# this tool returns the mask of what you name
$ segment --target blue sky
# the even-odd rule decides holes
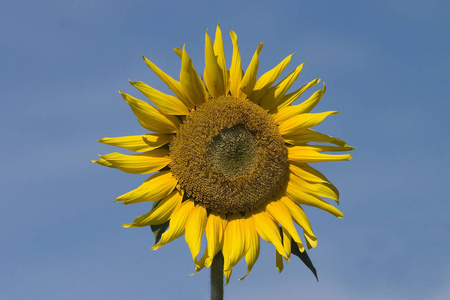
[[[339,220],[321,211],[305,208],[319,241],[318,247],[308,252],[318,271],[319,284],[299,260],[292,259],[280,275],[275,269],[275,248],[263,241],[260,257],[249,277],[242,281],[237,280],[246,271],[245,260],[238,264],[225,291],[228,299],[450,299],[450,230],[448,186],[449,172],[449,41],[449,1],[168,1],[164,4],[156,1],[0,1],[0,81],[1,86],[0,125],[2,165],[0,173],[0,194],[3,204],[0,213],[0,299],[209,299],[209,269],[189,277],[194,268],[187,245],[182,238],[156,251],[149,250],[154,238],[149,229],[123,229],[120,224],[129,222],[149,209],[148,204],[126,206],[111,202],[118,196],[140,185],[147,176],[132,175],[91,164],[90,159],[116,150],[96,142],[98,138],[145,133],[119,94],[118,89],[140,96],[128,83],[128,79],[145,82],[163,91],[169,91],[142,61],[142,53],[175,78],[179,73],[180,61],[171,49],[185,45],[198,71],[204,68],[204,33],[208,27],[213,34],[217,22],[221,21],[228,64],[232,55],[228,30],[237,32],[244,69],[260,41],[264,42],[259,71],[267,71],[288,55],[295,52],[288,72],[300,63],[306,62],[295,89],[318,76],[327,84],[327,92],[315,111],[341,110],[341,114],[329,118],[318,127],[319,131],[342,138],[357,148],[351,161],[315,165],[341,190],[341,209],[347,218]]]

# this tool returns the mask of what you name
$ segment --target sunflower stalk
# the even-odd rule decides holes
[[[214,257],[212,264],[211,265],[211,300],[223,300],[224,275],[223,274],[224,262],[224,258],[221,251]]]

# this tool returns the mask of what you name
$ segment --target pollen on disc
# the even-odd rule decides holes
[[[180,126],[179,130],[170,145],[171,170],[188,196],[192,196],[197,201],[203,202],[208,209],[224,213],[247,212],[257,207],[276,194],[282,187],[286,179],[288,171],[287,151],[285,143],[271,117],[265,110],[248,100],[225,96],[218,98],[211,98],[192,112]]]

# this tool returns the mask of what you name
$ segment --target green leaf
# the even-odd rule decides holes
[[[312,272],[316,278],[317,281],[319,281],[318,279],[317,272],[310,259],[305,249],[304,253],[300,251],[296,242],[292,239],[291,240],[291,253],[299,257],[302,261]]]
[[[167,229],[169,225],[169,221],[166,221],[165,223],[158,225],[151,225],[151,229],[153,232],[155,239],[155,244],[157,244],[160,240],[162,235]]]

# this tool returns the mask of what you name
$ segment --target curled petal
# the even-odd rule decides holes
[[[224,273],[226,281],[225,285],[227,285],[229,282],[231,276],[232,270],[232,269],[228,270],[225,270]]]
[[[207,213],[206,209],[202,203],[198,203],[192,210],[187,220],[186,226],[185,239],[188,245],[192,255],[194,262],[197,262],[197,258],[196,258],[200,251],[201,245],[201,240],[205,229]]]
[[[232,96],[239,97],[240,93],[239,89],[243,75],[243,71],[241,65],[241,60],[237,36],[233,31],[230,31],[230,34],[233,46],[233,50],[232,61],[231,66],[229,72],[229,90]]]
[[[322,173],[305,163],[301,163],[297,164],[290,164],[289,167],[290,172],[301,178],[310,182],[314,182],[321,183],[331,184],[331,183]]]
[[[184,95],[182,90],[181,83],[165,73],[149,60],[143,56],[143,58],[146,63],[165,84],[172,90],[177,97],[179,99],[190,109],[194,108],[194,104],[189,101]],[[181,59],[181,53],[180,55],[179,53],[180,57]]]
[[[282,237],[283,243],[283,245],[285,250],[287,254],[288,259],[286,261],[288,262],[290,258],[291,252],[291,236],[288,231],[284,228],[282,228],[282,232],[283,238]]]
[[[290,62],[292,54],[287,57],[274,68],[261,76],[257,81],[255,85],[254,90],[251,94],[250,99],[256,103],[260,103],[261,98],[265,95],[272,85],[277,79]]]
[[[276,267],[278,271],[279,272],[281,273],[284,267],[283,264],[282,256],[280,255],[278,251],[276,251]]]
[[[159,108],[162,113],[169,115],[189,115],[189,110],[183,102],[177,98],[173,96],[165,94],[149,86],[143,82],[139,81],[134,82],[130,80],[130,83],[135,87],[150,100]]]
[[[274,115],[274,120],[276,124],[280,124],[284,121],[300,114],[308,113],[316,106],[323,96],[326,90],[325,83],[323,89],[317,91],[310,97],[307,100],[300,104],[292,106],[286,106],[279,109]]]
[[[165,115],[149,104],[143,101],[133,97],[127,94],[120,92],[125,101],[127,102],[138,119],[139,122],[142,126],[150,131],[158,133],[171,134],[176,132],[180,123],[179,119],[174,116]]]
[[[159,170],[163,168],[170,163],[171,159],[167,156],[169,151],[166,149],[156,149],[154,150],[138,154],[127,155],[118,153],[116,152],[105,155],[101,155],[100,157],[105,160],[109,162],[113,167],[125,172],[135,174],[145,174],[152,173]]]
[[[156,201],[161,199],[165,197],[173,191],[178,181],[176,179],[172,174],[171,171],[163,171],[153,175],[149,178],[140,186],[138,188],[118,197],[115,202],[123,201],[123,204],[130,204],[143,202],[148,201]]]
[[[304,178],[299,177],[294,174],[293,176],[295,176],[297,181],[300,183],[304,191],[310,194],[317,195],[321,197],[326,197],[336,201],[337,202],[339,202],[339,193],[334,189],[329,186],[331,185],[320,183],[311,183],[303,179]]]
[[[227,89],[228,81],[228,74],[225,57],[222,34],[220,27],[220,23],[217,24],[214,43],[214,53],[217,58],[217,61],[220,69],[222,73],[222,77],[224,90],[222,95],[225,95],[226,93],[225,89]]]
[[[298,225],[302,227],[303,228],[303,232],[308,245],[311,247],[316,247],[317,243],[317,239],[314,234],[311,227],[310,223],[306,215],[301,207],[297,204],[287,197],[282,197],[281,200],[289,211],[292,217]]]
[[[207,249],[207,257],[205,260],[205,266],[208,267],[211,265],[213,259],[218,252],[222,249],[224,232],[227,222],[225,214],[220,214],[215,211],[211,211],[207,221],[206,229]]]
[[[183,202],[178,206],[174,210],[170,219],[169,227],[167,231],[162,234],[160,242],[151,247],[152,250],[155,250],[179,237],[185,233],[186,222],[188,217],[191,213],[194,208],[194,200],[190,199]]]
[[[273,218],[280,224],[282,228],[286,230],[287,233],[289,233],[289,238],[292,237],[296,243],[301,243],[301,240],[296,230],[291,216],[288,210],[281,201],[273,201],[267,205],[266,209]]]
[[[162,134],[146,134],[144,135],[139,135],[119,137],[110,138],[106,137],[98,140],[98,142],[122,148],[132,151],[136,152],[140,152],[152,150],[160,147],[170,142],[173,136]]]
[[[300,204],[317,207],[334,215],[339,218],[343,218],[344,216],[342,212],[335,207],[323,200],[319,197],[314,195],[309,194],[302,189],[301,183],[297,180],[295,176],[291,176],[287,186],[286,192],[290,199],[297,204]]]
[[[218,63],[218,57],[216,57],[211,40],[207,33],[205,35],[205,66],[204,77],[205,83],[208,89],[208,90],[212,97],[217,97],[225,94],[226,84],[224,86],[223,73]]]
[[[101,157],[99,157],[101,158],[95,161],[93,160],[91,160],[91,162],[104,166],[113,168],[111,167],[113,167],[112,163],[108,162],[108,161]]]
[[[224,270],[227,271],[231,270],[239,261],[245,254],[245,235],[243,226],[242,217],[239,212],[228,216],[228,222],[225,229],[224,236],[223,250],[224,262]]]
[[[286,258],[288,258],[284,250],[281,240],[280,234],[278,229],[271,217],[265,210],[260,208],[254,213],[252,217],[254,220],[256,230],[259,235],[266,241],[273,244],[279,253]]]
[[[273,91],[268,93],[266,96],[261,99],[261,106],[266,109],[269,110],[277,106],[282,100],[285,94],[296,80],[302,70],[303,64],[301,64],[290,74],[279,83],[273,87]]]
[[[172,49],[174,50],[174,51],[177,56],[181,59],[182,59],[182,49],[181,49],[177,47]]]
[[[259,236],[257,233],[254,223],[254,221],[250,214],[247,214],[244,220],[244,228],[246,239],[247,246],[246,247],[247,251],[245,255],[245,259],[247,264],[247,274],[238,280],[242,280],[246,278],[252,269],[255,263],[259,256],[260,248],[260,243]]]
[[[259,65],[259,56],[262,49],[263,44],[261,43],[260,43],[257,48],[247,69],[244,75],[240,84],[240,98],[247,98],[248,95],[252,92],[256,82],[257,73]]]
[[[182,64],[180,76],[180,81],[183,92],[190,102],[197,106],[201,104],[206,101],[207,95],[205,87],[202,81],[196,71],[194,67],[191,59],[185,51],[185,47],[183,47],[182,58]]]
[[[181,204],[182,199],[183,195],[179,190],[175,190],[163,199],[149,212],[136,218],[132,224],[123,224],[123,227],[142,227],[152,225],[159,225],[164,223],[169,220],[172,213],[177,206]]]
[[[290,118],[280,123],[279,127],[280,135],[285,136],[295,135],[300,133],[306,129],[312,127],[316,126],[322,122],[327,116],[334,115],[340,112],[336,111],[328,111],[330,112],[316,113],[315,114],[307,113],[301,114]]]
[[[335,138],[334,137],[317,132],[309,128],[304,128],[306,129],[301,130],[300,129],[296,135],[290,135],[284,137],[286,143],[296,145],[300,145],[312,142],[325,143],[329,143],[334,144],[338,146],[347,146],[347,144],[344,140]]]
[[[321,79],[316,78],[308,83],[297,90],[291,93],[284,95],[282,99],[278,104],[277,102],[277,106],[276,110],[278,110],[282,108],[290,105],[297,99],[309,88],[319,83]]]
[[[320,153],[316,148],[308,146],[296,146],[294,147],[288,147],[288,157],[289,161],[296,164],[299,163],[313,163],[331,161],[340,161],[349,160],[353,157],[349,154],[338,155],[324,154]]]

